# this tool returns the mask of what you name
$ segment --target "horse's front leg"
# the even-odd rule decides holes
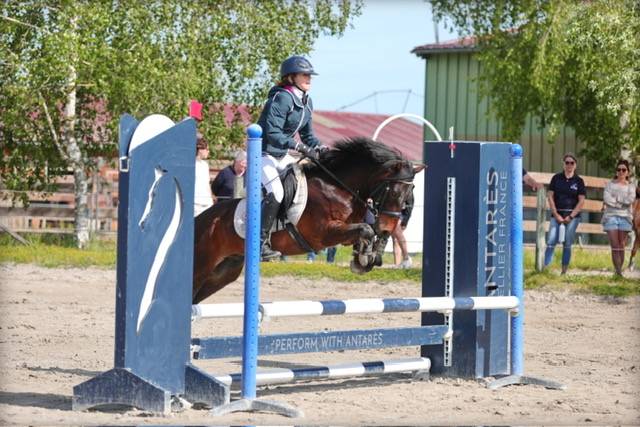
[[[361,274],[370,271],[376,261],[377,253],[375,244],[377,239],[374,230],[369,224],[364,223],[346,224],[342,223],[328,227],[328,235],[333,239],[338,239],[343,244],[352,244],[354,249],[353,254],[353,259],[350,264],[351,270],[355,273]]]

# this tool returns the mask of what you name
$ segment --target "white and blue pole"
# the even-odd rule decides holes
[[[256,124],[251,124],[247,130],[247,169],[246,174],[247,210],[245,250],[245,287],[244,302],[242,384],[241,392],[244,399],[252,400],[256,398],[256,378],[257,372],[259,313],[260,260],[261,184],[261,174],[262,128]]]
[[[524,317],[523,252],[523,208],[522,167],[523,148],[518,144],[511,144],[511,182],[512,194],[511,227],[511,295],[517,297],[519,301],[518,313],[511,317],[511,375],[523,376],[523,333]]]

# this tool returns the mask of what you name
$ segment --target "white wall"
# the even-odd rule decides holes
[[[423,248],[423,228],[424,206],[424,170],[415,175],[414,182],[415,187],[413,191],[414,199],[414,207],[409,221],[404,233],[407,243],[409,253],[421,253]],[[393,252],[392,239],[390,239],[385,249],[386,252]]]

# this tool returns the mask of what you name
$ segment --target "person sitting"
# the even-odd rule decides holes
[[[209,184],[210,178],[209,169],[209,165],[206,160],[209,155],[209,150],[208,145],[202,134],[198,133],[196,140],[195,178],[194,193],[194,216],[198,216],[202,212],[212,206],[213,202],[213,198]]]
[[[244,175],[247,167],[246,156],[246,152],[240,149],[236,154],[233,163],[221,170],[215,178],[211,185],[211,189],[217,200],[222,199],[240,198],[244,196],[243,183]]]

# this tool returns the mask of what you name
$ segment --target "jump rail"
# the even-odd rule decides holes
[[[316,301],[288,301],[261,303],[259,309],[263,318],[319,315],[323,316],[328,315],[359,314],[370,313],[427,312],[441,312],[453,310],[478,310],[507,309],[516,314],[519,306],[519,299],[514,296],[489,296],[487,297],[454,297],[398,298],[377,298]],[[229,318],[242,317],[244,313],[244,303],[229,303],[227,304],[201,304],[192,306],[192,319],[196,320],[216,318]]]

